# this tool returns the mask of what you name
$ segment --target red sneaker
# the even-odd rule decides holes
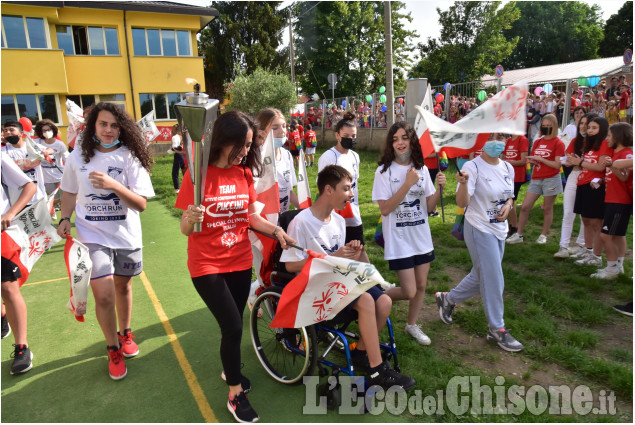
[[[127,372],[121,348],[108,347],[109,367],[109,373],[110,377],[114,380],[118,380],[122,379],[126,376]]]
[[[139,352],[138,346],[132,339],[136,337],[131,333],[131,329],[124,329],[124,333],[122,336],[119,332],[117,333],[121,347],[122,355],[128,358],[136,356]]]

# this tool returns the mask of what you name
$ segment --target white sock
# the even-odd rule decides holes
[[[621,267],[623,267],[624,261],[624,257],[618,257],[617,260],[617,264]]]
[[[607,268],[616,267],[618,267],[618,261],[607,261]]]

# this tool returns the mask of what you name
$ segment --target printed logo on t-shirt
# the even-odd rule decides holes
[[[288,195],[281,198],[280,199],[280,203],[281,209],[285,210],[286,212],[289,199],[289,197]]]
[[[290,180],[290,170],[285,170],[283,173],[283,177],[286,182],[289,182]]]
[[[85,219],[88,221],[109,221],[124,220],[126,219],[125,208],[120,199],[115,193],[103,194],[94,194],[90,193],[85,197],[88,198],[93,202],[89,202],[85,205],[86,213]]]
[[[397,220],[396,225],[397,228],[413,226],[417,226],[425,223],[425,215],[421,208],[421,203],[420,199],[416,199],[410,202],[404,201],[399,204],[399,209],[395,212]]]
[[[338,250],[339,248],[339,244],[336,243],[336,244],[331,247],[328,247],[323,244],[320,244],[320,245],[326,254],[332,254]]]
[[[123,172],[123,169],[121,168],[110,166],[108,166],[107,172],[108,176],[109,176],[114,179]]]
[[[221,241],[222,245],[228,247],[226,248],[230,248],[233,246],[238,242],[238,238],[237,235],[232,232],[225,232],[221,237]]]

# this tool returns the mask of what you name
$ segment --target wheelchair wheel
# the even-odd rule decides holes
[[[311,374],[316,366],[317,358],[317,338],[314,326],[293,329],[273,328],[269,326],[273,320],[281,294],[282,289],[274,286],[267,289],[258,296],[251,311],[250,322],[251,340],[257,356],[260,362],[265,369],[273,378],[282,383],[291,384],[301,381],[302,377]]]

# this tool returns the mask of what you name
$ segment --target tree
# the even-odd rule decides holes
[[[286,114],[296,105],[297,99],[293,85],[287,75],[284,75],[261,68],[257,68],[254,72],[249,72],[245,70],[240,71],[228,88],[227,91],[231,98],[231,102],[228,106],[228,110],[240,110],[246,113],[254,115],[260,110],[267,107],[273,107],[279,109]]]
[[[604,38],[600,44],[598,53],[602,57],[622,56],[626,48],[632,48],[633,44],[633,1],[626,1],[617,13],[612,15],[606,22],[604,29]]]
[[[508,38],[517,37],[519,41],[513,53],[501,63],[507,69],[516,69],[572,62],[597,58],[599,45],[602,39],[602,21],[599,6],[576,1],[544,2],[518,2],[517,6],[521,13],[521,18],[513,23],[511,27],[502,32]],[[632,32],[632,25],[627,28]]]
[[[276,10],[282,2],[271,1],[263,2],[245,2],[220,1],[211,3],[219,12],[219,16],[210,23],[201,33],[199,43],[199,54],[204,57],[204,66],[206,89],[207,93],[214,98],[223,99],[226,85],[236,76],[239,70],[244,69],[249,73],[253,72],[259,67],[266,69],[284,69],[287,60],[278,49],[282,41],[282,31],[287,22],[285,12]]]
[[[297,21],[294,26],[296,53],[296,75],[302,89],[307,94],[317,93],[324,98],[331,98],[331,91],[328,87],[327,75],[334,72],[339,77],[335,93],[336,97],[379,91],[379,87],[385,86],[383,3],[363,1],[307,2],[297,2]],[[405,29],[404,20],[412,21],[410,14],[405,14],[401,11],[405,6],[404,2],[391,1],[393,40],[393,63],[398,64],[393,71],[395,78],[395,90],[405,90],[404,70],[410,63],[407,53],[412,50],[410,40],[416,33]]]
[[[500,2],[479,2],[475,1],[457,2],[446,11],[437,10],[442,29],[438,39],[428,38],[427,42],[418,44],[422,59],[410,70],[410,77],[427,77],[431,84],[442,84],[446,82],[459,82],[476,80],[484,75],[493,73],[495,66],[511,54],[518,41],[517,37],[506,38],[501,31],[507,29],[521,16],[515,2],[509,2],[499,9]]]

